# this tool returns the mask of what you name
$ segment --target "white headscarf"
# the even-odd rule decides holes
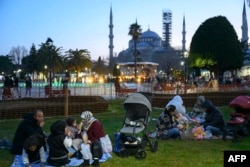
[[[84,111],[83,113],[82,111],[81,118],[86,120],[87,121],[83,124],[83,128],[86,130],[88,130],[92,123],[96,120],[93,116],[93,114],[89,111]]]
[[[170,105],[174,105],[176,108],[176,112],[178,112],[184,114],[186,113],[186,110],[184,104],[183,106],[183,101],[181,97],[178,95],[174,96],[167,104],[166,107],[168,107]]]

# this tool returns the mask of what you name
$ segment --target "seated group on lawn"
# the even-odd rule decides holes
[[[204,96],[199,96],[194,106],[193,111],[189,112],[186,112],[186,108],[183,104],[182,98],[178,95],[176,95],[168,102],[164,111],[160,115],[156,124],[156,137],[159,139],[181,139],[183,132],[189,128],[189,123],[194,123],[195,126],[193,128],[201,127],[200,129],[204,130],[204,138],[209,139],[213,137],[220,138],[225,137],[225,122],[222,114],[213,104],[210,100],[206,100]],[[202,138],[194,138],[197,139],[204,139]]]
[[[81,115],[81,121],[78,125],[75,118],[71,117],[66,118],[66,120],[56,120],[50,127],[50,133],[48,137],[44,132],[43,127],[45,125],[43,111],[38,109],[31,113],[25,114],[24,118],[17,127],[13,141],[11,152],[14,155],[22,155],[22,162],[25,167],[30,167],[32,163],[39,163],[42,167],[46,165],[57,166],[63,166],[70,163],[70,158],[82,159],[80,167],[87,167],[91,164],[97,167],[99,167],[99,161],[104,154],[100,139],[105,136],[103,126],[93,115],[90,111],[84,111]],[[168,102],[164,110],[159,117],[156,124],[156,137],[159,139],[181,139],[183,134],[189,127],[189,123],[193,121],[195,128],[199,127],[203,127],[199,129],[204,129],[205,138],[210,138],[213,136],[224,136],[225,124],[223,116],[219,110],[213,105],[211,101],[206,100],[204,96],[199,96],[191,112],[187,112],[182,99],[179,95],[176,95]],[[199,140],[203,138],[195,138]],[[70,149],[74,149],[73,153]]]
[[[95,166],[95,167],[99,167],[99,159],[101,159],[103,155],[103,149],[99,139],[105,136],[104,130],[102,125],[93,115],[90,111],[86,111],[82,112],[81,117],[82,121],[78,126],[75,118],[69,117],[65,120],[58,120],[53,123],[50,128],[50,133],[48,137],[45,134],[43,130],[44,123],[43,112],[40,110],[36,110],[32,113],[26,114],[24,118],[17,127],[13,141],[11,152],[14,155],[22,155],[22,162],[25,167],[31,167],[31,164],[40,163],[40,167],[45,167],[46,165],[55,166],[64,166],[70,163],[70,158],[74,157],[78,159],[83,159],[83,161],[80,165],[80,167],[87,167],[91,164]],[[72,148],[75,151],[71,152]],[[48,157],[46,154],[47,151]]]

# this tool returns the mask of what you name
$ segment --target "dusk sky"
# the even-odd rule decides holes
[[[168,10],[172,11],[172,37],[171,46],[180,48],[182,44],[182,24],[184,14],[186,21],[186,48],[189,49],[191,39],[195,32],[202,23],[209,18],[221,15],[226,17],[235,29],[239,39],[241,39],[241,31],[243,4],[244,0],[0,0],[0,20],[1,24],[0,31],[0,55],[7,55],[10,51],[12,47],[23,46],[29,51],[33,42],[38,50],[40,44],[45,42],[49,36],[54,42],[54,45],[63,48],[63,52],[72,49],[87,49],[90,53],[92,59],[96,60],[99,56],[107,58],[109,54],[109,18],[111,5],[113,13],[114,53],[117,54],[124,49],[128,49],[128,42],[131,38],[128,34],[129,26],[137,21],[142,28],[143,32],[149,29],[162,37],[162,10]],[[248,21],[248,26],[250,21],[249,8],[246,3],[246,9]]]

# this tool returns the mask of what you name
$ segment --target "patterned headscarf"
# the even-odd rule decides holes
[[[83,124],[83,128],[86,130],[88,130],[92,123],[96,120],[93,116],[93,114],[89,111],[84,111],[83,113],[82,111],[81,118],[86,120],[87,121]]]

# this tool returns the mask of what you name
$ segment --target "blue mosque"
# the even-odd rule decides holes
[[[162,71],[165,73],[170,73],[171,70],[176,69],[180,69],[180,62],[182,55],[183,51],[174,49],[171,45],[172,25],[172,15],[171,11],[164,11],[162,16],[163,20],[163,39],[155,32],[150,29],[150,27],[144,32],[140,35],[137,41],[137,57],[136,62],[137,60],[138,72],[139,76],[144,77],[149,77],[156,76],[157,71]],[[109,40],[110,38],[110,43],[109,47],[110,51],[110,65],[113,66],[118,64],[121,71],[124,75],[128,75],[133,76],[134,63],[135,59],[134,52],[134,42],[131,38],[128,43],[128,48],[119,52],[116,58],[113,55],[113,28],[112,7],[110,13],[110,26],[109,24],[110,31]],[[185,18],[183,21],[183,35],[185,36]],[[186,41],[183,39],[183,48],[185,51],[185,45]]]
[[[140,74],[144,73],[144,77],[146,76],[159,75],[160,71],[167,75],[171,74],[175,70],[184,70],[186,64],[184,65],[180,63],[187,58],[184,53],[188,53],[186,47],[186,31],[185,16],[183,17],[182,32],[182,48],[180,49],[173,48],[171,45],[172,32],[172,12],[167,10],[163,10],[162,15],[162,38],[155,32],[149,28],[141,34],[137,42],[137,59],[138,73]],[[118,64],[121,71],[124,75],[128,75],[133,76],[133,72],[135,59],[134,52],[134,42],[132,39],[128,41],[128,48],[123,50],[119,52],[117,56],[113,56],[113,47],[114,49],[113,40],[113,24],[112,7],[110,10],[110,22],[109,27],[110,31],[109,38],[109,47],[110,55],[109,53],[110,66],[113,67]],[[244,65],[241,70],[237,71],[237,75],[242,76],[250,75],[250,51],[248,45],[248,29],[246,13],[245,1],[243,6],[242,21],[242,27],[241,25],[242,33],[241,42],[245,44],[245,54]]]

